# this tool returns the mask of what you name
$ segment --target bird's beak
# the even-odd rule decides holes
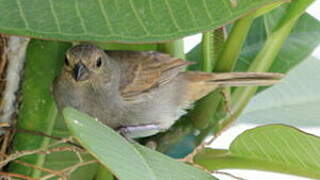
[[[78,81],[82,81],[88,79],[89,71],[87,67],[82,63],[80,62],[81,63],[77,63],[74,68],[73,71],[75,80]]]

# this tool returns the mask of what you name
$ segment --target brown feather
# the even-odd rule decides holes
[[[106,53],[110,56],[114,58],[118,61],[122,61],[122,63],[118,63],[122,66],[121,69],[120,90],[122,97],[127,99],[131,99],[147,92],[153,88],[164,84],[174,79],[178,73],[182,72],[184,68],[193,63],[178,58],[174,58],[168,55],[161,53],[151,51],[147,52],[131,51],[107,51]]]

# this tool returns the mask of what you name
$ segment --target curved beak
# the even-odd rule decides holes
[[[77,64],[76,64],[73,70],[74,79],[77,81],[82,81],[88,79],[89,71],[87,67],[82,63],[81,62]]]

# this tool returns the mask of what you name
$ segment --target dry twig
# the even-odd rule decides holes
[[[8,155],[6,159],[2,161],[0,161],[0,167],[2,167],[9,163],[10,162],[19,158],[30,155],[35,154],[49,154],[53,152],[70,151],[74,152],[81,151],[79,152],[84,152],[84,150],[78,148],[73,146],[62,146],[64,147],[59,147],[48,149],[44,149],[30,150],[17,152],[10,155]]]
[[[96,160],[89,160],[91,161],[80,162],[70,167],[64,169],[60,171],[62,175],[63,180],[64,179],[68,179],[66,178],[68,177],[77,169],[83,166],[99,162]],[[41,180],[46,180],[56,176],[57,175],[51,174],[45,176],[41,178],[39,179]]]
[[[208,140],[210,141],[203,142],[193,150],[194,151],[189,154],[184,158],[179,160],[180,161],[187,162],[193,164],[194,164],[193,159],[195,155],[201,151],[207,146],[211,144],[212,144],[212,143],[217,137],[218,136],[213,136]]]
[[[4,172],[0,172],[0,176],[4,176],[13,177],[19,178],[27,180],[38,180],[24,175],[14,173]]]
[[[223,175],[228,176],[237,180],[247,180],[241,177],[237,176],[236,176],[230,173],[219,171],[213,171],[211,172],[215,174],[219,174]]]

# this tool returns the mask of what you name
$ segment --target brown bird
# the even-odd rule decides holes
[[[85,44],[76,46],[69,49],[66,54],[65,63],[61,73],[54,82],[54,96],[60,109],[67,106],[71,106],[96,118],[103,123],[116,130],[128,137],[135,138],[149,136],[170,128],[179,117],[186,113],[186,109],[190,108],[193,103],[219,87],[234,86],[261,85],[270,85],[276,83],[283,75],[275,73],[215,73],[193,72],[184,72],[184,68],[192,63],[178,58],[171,57],[166,54],[150,51],[146,52],[132,51],[104,51],[92,45]]]

